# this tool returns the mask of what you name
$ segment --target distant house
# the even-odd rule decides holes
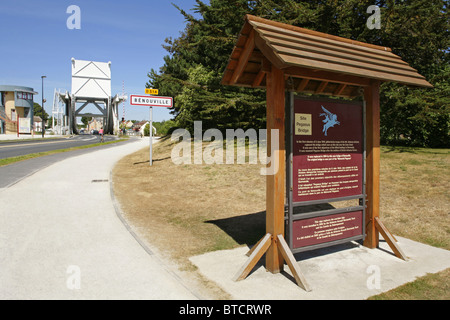
[[[133,131],[138,132],[139,132],[139,135],[144,135],[144,131],[145,125],[149,122],[147,121],[139,121],[141,122],[136,122],[133,127]]]
[[[130,120],[126,121],[125,125],[126,129],[131,129],[133,127],[134,123]]]
[[[19,126],[19,119],[24,119],[21,124],[21,129],[29,133],[30,133],[33,126],[33,98],[36,93],[33,89],[34,88],[11,85],[0,85],[0,134],[11,133],[17,133]]]
[[[135,123],[135,131],[139,131],[140,136],[141,135],[145,135],[144,131],[146,126],[150,124],[150,122],[146,120],[144,120],[137,123]],[[153,134],[156,135],[156,129],[153,125]]]
[[[34,116],[33,119],[33,130],[36,132],[42,132],[42,128],[43,128],[42,124],[42,120],[41,117],[37,116]]]

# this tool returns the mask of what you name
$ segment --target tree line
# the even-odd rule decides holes
[[[220,85],[225,68],[242,26],[244,15],[249,14],[342,37],[388,47],[425,77],[434,87],[430,89],[413,88],[394,83],[382,83],[380,93],[381,115],[381,143],[434,147],[449,147],[450,111],[449,20],[447,0],[393,0],[373,1],[350,0],[334,1],[308,0],[211,0],[207,3],[200,0],[196,0],[196,5],[188,12],[174,5],[184,17],[186,25],[178,38],[167,38],[163,47],[169,52],[164,58],[164,65],[158,70],[149,70],[147,87],[158,88],[161,95],[174,97],[175,106],[172,110],[174,126],[193,130],[194,121],[203,120],[203,130],[210,128],[226,129],[231,128],[265,128],[265,90]],[[367,19],[372,15],[366,11],[370,5],[377,5],[380,9],[381,18],[380,29],[367,28]]]

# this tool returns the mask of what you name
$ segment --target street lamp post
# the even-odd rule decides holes
[[[45,130],[45,124],[44,126],[45,120],[46,122],[45,116],[44,101],[45,103],[44,94],[44,78],[46,78],[46,76],[41,76],[42,82],[42,129],[41,127],[42,133],[42,138],[44,138]]]

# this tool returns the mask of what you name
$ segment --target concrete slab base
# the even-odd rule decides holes
[[[234,299],[239,300],[332,300],[360,300],[390,290],[415,279],[428,273],[435,273],[450,267],[450,251],[433,247],[404,238],[396,237],[400,246],[408,257],[409,261],[404,261],[394,256],[386,242],[380,239],[380,249],[369,249],[355,242],[308,252],[300,253],[294,256],[313,291],[307,292],[297,286],[289,268],[285,264],[283,273],[273,274],[265,270],[263,257],[246,279],[238,282],[231,280],[235,274],[248,259],[245,254],[249,250],[246,246],[231,250],[218,251],[196,256],[190,258],[191,262],[198,267],[200,273],[220,286]]]

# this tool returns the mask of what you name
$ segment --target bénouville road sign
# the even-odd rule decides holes
[[[130,104],[133,105],[140,106],[161,107],[167,107],[169,108],[173,106],[173,98],[171,97],[153,96],[131,95],[130,96]]]

